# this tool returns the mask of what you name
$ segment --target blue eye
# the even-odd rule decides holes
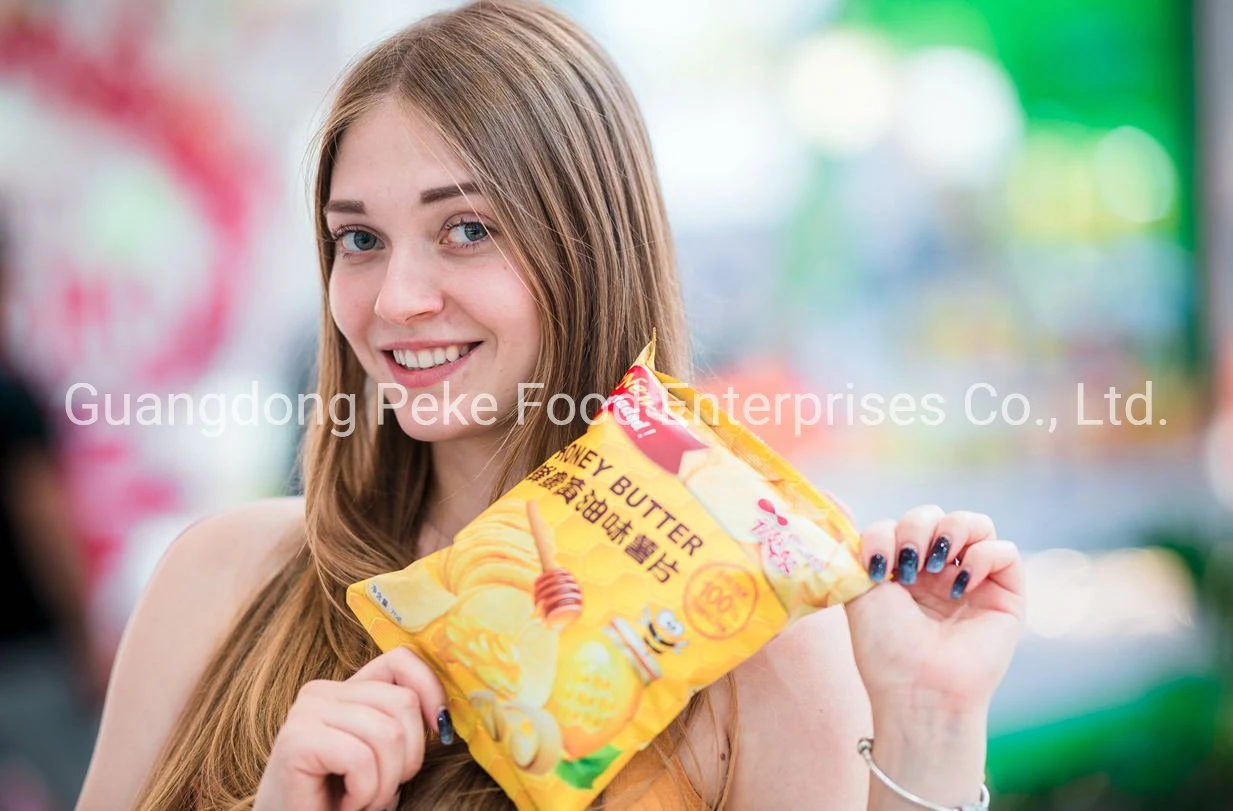
[[[374,250],[380,247],[380,240],[370,232],[359,230],[350,230],[337,235],[336,239],[345,252],[366,252]]]
[[[450,228],[447,235],[447,242],[464,247],[480,242],[489,236],[489,230],[484,224],[477,222],[462,222]]]

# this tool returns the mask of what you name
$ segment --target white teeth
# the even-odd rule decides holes
[[[426,369],[452,362],[469,353],[471,345],[449,345],[448,346],[422,350],[398,349],[392,350],[393,357],[399,365],[409,369]]]

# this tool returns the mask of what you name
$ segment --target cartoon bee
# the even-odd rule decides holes
[[[651,608],[645,607],[639,620],[645,631],[642,640],[656,654],[661,655],[670,649],[679,655],[688,643],[684,638],[686,627],[676,616],[672,610],[665,608],[660,610],[652,616]]]

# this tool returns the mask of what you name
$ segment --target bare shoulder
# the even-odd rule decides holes
[[[868,775],[855,747],[858,738],[869,734],[872,727],[868,699],[855,664],[844,609],[837,607],[823,610],[798,620],[733,672],[732,687],[722,680],[708,689],[714,712],[701,714],[690,728],[689,741],[697,762],[687,754],[681,759],[691,780],[708,803],[713,804],[723,790],[723,763],[734,763],[726,806],[737,810],[768,807],[808,807],[824,809],[865,808]],[[729,747],[724,729],[735,718],[734,740]]]
[[[303,500],[298,498],[268,499],[198,521],[178,536],[165,552],[130,617],[117,652],[94,752],[78,804],[78,811],[131,806],[169,732],[213,650],[241,612],[263,586],[303,544]]]

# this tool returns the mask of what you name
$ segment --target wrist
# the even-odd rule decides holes
[[[916,688],[910,686],[903,689],[869,692],[870,703],[873,714],[888,720],[899,718],[922,722],[972,726],[983,724],[987,718],[990,701],[986,699]]]
[[[904,788],[939,805],[956,807],[978,800],[985,777],[987,739],[987,712],[958,712],[927,702],[910,702],[906,704],[882,705],[874,707],[874,761],[889,778]],[[910,807],[875,780],[871,780],[870,807],[890,810]]]
[[[933,802],[929,799],[913,793],[888,776],[877,764],[873,758],[872,751],[874,742],[872,738],[860,738],[857,750],[866,762],[871,775],[869,801],[867,807],[870,811],[885,811],[905,805],[915,808],[924,808],[933,811],[989,811],[990,793],[983,781],[977,792],[977,798],[971,802],[964,802],[959,805],[941,805]]]
[[[946,764],[960,762],[977,763],[983,771],[987,737],[987,720],[983,714],[962,715],[918,711],[912,713],[895,711],[889,712],[875,711],[873,717],[874,735],[881,751],[899,753],[911,757],[914,767],[942,767]]]

